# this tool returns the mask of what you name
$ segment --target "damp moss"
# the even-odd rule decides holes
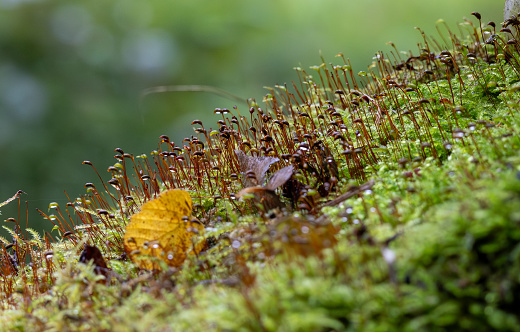
[[[216,130],[205,128],[200,120],[193,121],[195,135],[176,144],[163,134],[157,151],[137,157],[116,148],[118,163],[108,168],[112,178],[99,187],[87,182],[85,195],[63,207],[52,202],[44,217],[55,229],[43,237],[31,230],[26,233],[14,219],[15,227],[7,227],[14,240],[2,239],[1,324],[8,330],[201,331],[366,331],[519,330],[519,308],[520,202],[519,114],[520,46],[507,30],[498,34],[492,21],[484,28],[479,13],[473,13],[477,23],[465,20],[459,36],[448,30],[449,46],[425,37],[417,54],[378,54],[369,70],[355,75],[348,61],[339,55],[337,64],[311,67],[312,75],[297,67],[300,85],[272,87],[264,99],[265,107],[250,99],[250,110],[214,110],[222,117]],[[140,271],[126,257],[121,241],[126,223],[139,206],[170,187],[188,190],[194,201],[194,213],[205,226],[206,252],[189,256],[181,268],[163,267],[161,271]],[[286,207],[269,210],[266,195],[257,201],[238,200],[236,195],[246,182],[237,149],[254,158],[277,157],[266,177],[291,164],[295,172],[290,179],[274,192]],[[94,262],[77,263],[84,244],[98,247],[111,270],[101,275]],[[514,19],[505,25],[519,25]]]

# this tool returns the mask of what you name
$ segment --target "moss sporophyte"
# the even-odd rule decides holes
[[[422,39],[417,53],[401,53],[393,43],[389,53],[378,53],[367,70],[355,74],[349,60],[339,53],[334,63],[296,69],[299,81],[270,88],[261,103],[250,99],[248,108],[214,109],[221,118],[213,129],[194,119],[194,134],[177,142],[164,134],[151,154],[133,155],[116,148],[116,163],[108,168],[109,180],[105,180],[90,161],[83,162],[96,173],[100,184],[86,183],[86,194],[62,206],[54,202],[41,215],[55,227],[41,236],[14,217],[5,227],[11,238],[1,238],[0,273],[1,321],[6,330],[248,330],[297,331],[520,330],[519,314],[520,166],[519,150],[520,52],[517,16],[506,19],[501,29],[493,22],[484,23],[476,11],[453,32],[441,21],[442,34],[437,40],[418,30]],[[20,198],[18,193],[6,203]]]

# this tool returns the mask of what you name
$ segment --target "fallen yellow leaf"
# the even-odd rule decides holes
[[[182,265],[188,253],[197,254],[204,248],[204,242],[197,239],[205,228],[197,221],[191,221],[192,200],[187,191],[174,189],[162,193],[159,197],[142,205],[139,213],[134,214],[126,227],[124,238],[124,248],[129,258],[141,268],[149,270],[157,270],[161,268],[157,261],[163,260],[169,266],[177,267]]]

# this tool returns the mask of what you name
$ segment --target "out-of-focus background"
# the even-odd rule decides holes
[[[503,0],[444,0],[428,1],[406,0],[262,0],[145,0],[82,1],[72,0],[0,0],[0,203],[20,189],[24,190],[23,201],[28,201],[30,227],[49,230],[53,227],[34,211],[37,207],[47,212],[49,202],[67,203],[64,191],[72,198],[85,193],[84,183],[97,181],[91,167],[80,164],[85,160],[91,160],[107,181],[110,175],[104,171],[114,163],[114,148],[119,147],[126,152],[136,154],[148,153],[157,147],[160,135],[165,134],[180,144],[183,138],[193,134],[191,120],[200,119],[208,126],[215,127],[214,107],[231,108],[236,102],[207,93],[183,92],[148,95],[140,104],[140,94],[143,89],[159,85],[211,85],[243,97],[261,100],[266,91],[263,87],[298,80],[293,66],[307,67],[320,63],[320,52],[328,62],[339,62],[335,55],[341,51],[350,59],[356,72],[366,69],[377,51],[391,52],[389,41],[394,42],[399,50],[416,50],[421,38],[414,26],[419,26],[429,35],[437,35],[435,22],[442,17],[453,28],[466,17],[476,23],[471,11],[481,12],[484,21],[502,22]],[[1,208],[0,221],[10,217],[18,218],[18,203],[13,202]],[[20,218],[25,225],[26,216],[23,202]]]

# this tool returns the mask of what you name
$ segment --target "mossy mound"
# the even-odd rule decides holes
[[[251,99],[249,111],[215,109],[222,117],[216,130],[206,129],[200,120],[193,121],[196,135],[177,145],[164,135],[158,148],[149,155],[133,156],[118,149],[117,163],[109,168],[112,177],[100,192],[93,183],[87,183],[87,194],[62,209],[53,203],[54,214],[43,216],[54,223],[59,239],[29,231],[30,238],[18,226],[10,230],[15,241],[2,240],[2,326],[9,330],[234,331],[459,331],[519,330],[520,246],[520,114],[520,45],[506,27],[519,25],[517,19],[508,20],[500,33],[492,22],[483,27],[477,12],[478,26],[466,20],[459,36],[448,30],[440,43],[424,36],[419,55],[378,54],[368,71],[354,75],[347,59],[340,65],[316,65],[314,77],[297,67],[300,85],[273,87],[264,98],[264,109]],[[181,268],[172,268],[162,262],[155,271],[139,270],[125,255],[122,239],[127,222],[143,203],[172,188],[188,189],[194,202],[194,214],[206,229],[192,240],[207,242],[205,251],[188,256]],[[78,257],[85,244],[99,248],[110,269],[99,263],[102,257]],[[274,181],[277,170],[294,171],[283,181]]]

